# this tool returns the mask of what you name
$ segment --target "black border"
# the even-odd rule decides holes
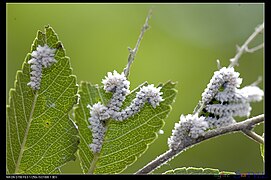
[[[256,1],[252,2],[246,1],[231,1],[222,3],[264,3],[264,13],[265,29],[264,38],[265,42],[264,61],[264,89],[265,93],[264,102],[265,126],[265,170],[265,174],[261,175],[257,174],[250,174],[228,175],[205,175],[206,177],[211,178],[217,179],[226,178],[241,179],[245,178],[258,179],[266,179],[271,177],[270,171],[271,165],[269,160],[271,155],[269,152],[269,149],[271,140],[270,135],[271,121],[269,105],[269,101],[270,97],[269,92],[271,92],[270,85],[268,82],[269,65],[271,60],[268,54],[269,50],[268,50],[270,35],[271,32],[269,23],[271,15],[268,15],[268,6],[270,9],[270,2],[266,1]],[[6,156],[5,147],[6,145],[4,137],[6,137],[6,128],[5,131],[0,131],[1,135],[1,144],[3,144],[1,151],[2,153],[0,162],[1,172],[3,172],[3,177],[6,179],[45,179],[74,178],[72,179],[80,178],[84,178],[88,179],[97,176],[108,176],[106,175],[82,175],[78,174],[52,175],[8,175],[4,174],[5,169],[6,165]],[[218,3],[217,1],[213,1],[203,2],[198,1],[193,2],[189,1],[176,2],[172,1],[168,2],[161,2],[157,1],[151,2],[141,1],[133,2],[114,2],[115,3],[177,3]],[[4,19],[0,22],[5,22],[5,26],[7,25],[6,18],[6,3],[29,3],[27,2],[6,1],[4,10],[4,6],[0,6],[0,12],[4,13],[1,17]],[[112,3],[112,2],[90,1],[66,2],[58,2],[51,0],[46,1],[42,1],[45,3],[102,3]],[[180,178],[194,178],[200,175],[192,175],[194,176],[186,175],[162,175],[164,176],[168,176]],[[124,176],[131,175],[133,174],[118,174],[112,176]],[[6,113],[6,106],[8,102],[5,103],[2,108]],[[3,67],[1,68],[6,68],[6,67],[6,63],[7,53],[6,56]],[[141,176],[161,176],[156,174],[151,175],[138,175]],[[2,120],[3,125],[2,127],[6,127],[6,121]],[[2,43],[5,43],[4,47],[6,47],[6,41],[2,41]],[[1,72],[6,72],[6,69],[3,71]],[[36,3],[34,2],[28,2],[31,3]],[[99,178],[104,178],[102,177],[96,177]]]

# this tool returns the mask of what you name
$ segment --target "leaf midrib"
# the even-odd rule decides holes
[[[23,141],[21,147],[19,155],[15,168],[15,174],[19,173],[18,172],[22,157],[24,150],[25,145],[28,134],[32,120],[33,114],[35,107],[38,95],[38,94],[36,91],[32,105],[32,108],[30,114],[28,124],[27,122],[27,127],[25,132]]]
[[[96,168],[96,164],[99,158],[99,154],[94,154],[94,156],[91,164],[88,172],[91,174],[93,174],[93,173]]]

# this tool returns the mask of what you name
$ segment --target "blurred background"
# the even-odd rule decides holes
[[[29,51],[38,30],[44,31],[44,26],[50,24],[56,32],[63,43],[67,54],[71,60],[73,72],[77,77],[78,83],[83,80],[99,85],[107,72],[115,70],[121,72],[126,65],[128,54],[128,47],[134,48],[149,9],[153,8],[153,14],[149,22],[150,28],[145,34],[131,69],[129,79],[131,83],[131,90],[145,81],[156,85],[161,82],[165,82],[169,80],[177,81],[178,94],[171,113],[165,121],[164,134],[159,135],[157,140],[149,146],[148,150],[133,164],[126,169],[123,173],[127,174],[135,172],[162,153],[168,149],[167,142],[175,123],[179,121],[180,115],[192,113],[213,74],[217,69],[216,59],[220,60],[222,66],[228,66],[230,58],[234,57],[236,50],[236,45],[242,45],[245,41],[254,31],[255,27],[264,21],[263,13],[265,5],[260,4],[74,4],[15,4],[7,3],[7,26],[6,43],[7,47],[6,72],[6,100],[8,105],[8,90],[14,87],[14,82],[17,70],[21,69],[24,59]],[[189,149],[159,169],[154,172],[159,173],[178,167],[207,167],[240,173],[263,173],[264,167],[258,144],[239,133],[234,133],[206,141]],[[260,76],[264,77],[264,65],[263,48],[255,53],[242,55],[238,65],[235,69],[240,73],[240,77],[244,79],[241,87],[253,83]],[[61,168],[64,173],[74,174],[81,173],[78,157],[75,161],[69,162]],[[264,113],[264,101],[252,104],[251,117]],[[259,35],[253,42],[250,47],[263,43],[263,35]],[[263,124],[254,129],[261,136],[264,130]],[[258,86],[264,88],[263,82]]]

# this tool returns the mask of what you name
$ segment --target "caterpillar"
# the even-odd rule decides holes
[[[242,82],[242,79],[238,76],[241,75],[237,72],[235,72],[233,67],[229,68],[224,67],[219,70],[220,71],[215,71],[214,74],[206,88],[202,94],[202,102],[207,104],[208,103],[210,102],[219,91],[220,90],[224,88],[226,88],[230,90],[232,90],[238,87],[239,87]]]
[[[228,68],[224,67],[219,70],[214,72],[214,74],[206,88],[202,94],[202,106],[203,104],[202,112],[198,113],[198,112],[193,115],[189,114],[185,116],[181,114],[180,120],[175,126],[171,136],[168,140],[169,148],[174,149],[178,148],[180,144],[197,138],[204,135],[205,131],[210,129],[217,128],[231,124],[236,122],[234,118],[236,116],[244,117],[245,116],[249,116],[252,109],[249,102],[261,101],[264,93],[260,88],[254,85],[246,86],[240,89],[239,88],[242,82],[242,78],[239,78],[239,73],[234,71],[233,67]]]
[[[175,123],[175,126],[173,130],[172,129],[172,134],[170,138],[168,138],[168,145],[170,149],[172,149],[176,150],[179,146],[181,143],[181,142],[189,140],[191,138],[195,139],[202,135],[209,127],[208,123],[205,121],[205,117],[201,116],[202,117],[198,117],[198,114],[193,114],[195,115],[190,114],[186,115],[186,116],[182,114],[180,117],[180,121],[177,123]]]
[[[27,63],[32,65],[30,66],[32,71],[30,72],[31,78],[30,76],[30,81],[27,85],[31,87],[34,90],[39,90],[40,88],[41,79],[42,75],[42,67],[47,68],[51,66],[52,64],[57,62],[54,58],[55,53],[56,49],[51,48],[46,44],[43,46],[38,45],[36,50],[31,53],[31,57],[33,57]]]
[[[115,69],[113,72],[108,72],[107,75],[102,81],[103,86],[104,90],[108,93],[113,93],[111,98],[107,105],[103,105],[101,102],[95,103],[93,106],[87,105],[90,110],[90,116],[89,120],[90,124],[89,128],[92,132],[93,139],[91,144],[89,145],[94,153],[99,153],[101,149],[105,132],[106,131],[105,124],[106,120],[110,118],[117,121],[122,121],[134,115],[140,111],[143,107],[146,102],[150,104],[154,109],[164,100],[162,97],[161,87],[156,88],[153,84],[146,86],[141,87],[139,92],[136,93],[136,97],[132,101],[130,105],[124,109],[121,110],[121,107],[126,97],[130,92],[129,87],[130,87],[130,83],[127,79],[123,71],[120,75]]]
[[[202,95],[202,100],[205,104],[205,108],[202,110],[206,113],[202,113],[208,118],[204,119],[209,123],[210,128],[216,128],[228,125],[235,122],[233,117],[237,116],[244,117],[249,117],[250,113],[252,109],[249,102],[261,101],[264,93],[258,86],[252,85],[246,86],[240,89],[239,88],[242,82],[242,78],[239,78],[239,73],[234,71],[234,67],[228,68],[224,67],[215,72],[207,87],[204,91]]]
[[[106,107],[99,102],[91,106],[88,105],[89,110],[90,108],[90,113],[91,117],[89,119],[90,124],[89,128],[91,129],[93,138],[92,142],[89,146],[92,150],[95,154],[96,153],[100,152],[104,136],[106,130],[104,122],[104,120],[109,118],[109,116],[106,112]]]

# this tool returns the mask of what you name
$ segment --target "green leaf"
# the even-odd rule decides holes
[[[77,96],[78,86],[76,83],[76,77],[72,75],[72,71],[69,58],[64,54],[66,54],[62,44],[58,39],[57,35],[49,25],[45,27],[45,32],[38,31],[37,36],[32,44],[31,51],[26,57],[21,70],[17,71],[14,89],[10,89],[9,96],[9,105],[7,105],[6,142],[6,146],[7,174],[43,174],[60,173],[59,168],[67,162],[75,159],[75,154],[79,142],[78,131],[73,121],[69,118],[68,113],[77,101]],[[39,45],[43,46],[45,44],[56,49],[55,58],[58,61],[50,67],[42,69],[42,76],[40,89],[35,91],[26,84],[30,81],[30,74],[31,70],[28,62],[31,58],[31,53]]]
[[[263,159],[263,163],[264,161],[264,144],[260,144],[260,149],[261,155]],[[264,139],[264,132],[262,136]]]
[[[152,106],[146,103],[139,113],[122,122],[115,121],[111,119],[107,124],[107,130],[101,152],[94,155],[89,147],[92,141],[92,135],[90,129],[87,127],[90,125],[88,120],[90,116],[89,110],[87,107],[88,104],[92,105],[100,101],[105,104],[111,99],[112,94],[105,92],[102,87],[85,82],[81,83],[79,92],[80,96],[80,101],[78,107],[75,108],[75,116],[76,124],[78,125],[80,140],[78,155],[83,173],[107,174],[118,173],[122,172],[125,168],[135,162],[147,149],[150,144],[157,138],[157,134],[164,124],[164,120],[168,115],[171,110],[171,104],[174,102],[177,92],[175,88],[175,83],[169,81],[162,86],[163,98],[165,101],[161,102],[159,106],[154,109]],[[130,93],[123,104],[123,108],[129,105],[135,97],[141,86],[148,85],[144,83]]]
[[[164,173],[162,174],[193,174],[197,175],[195,174],[216,175],[228,175],[235,174],[235,172],[219,171],[218,169],[208,168],[199,168],[191,167],[185,168],[187,167],[184,167],[180,168],[175,168],[177,169],[167,171]]]

